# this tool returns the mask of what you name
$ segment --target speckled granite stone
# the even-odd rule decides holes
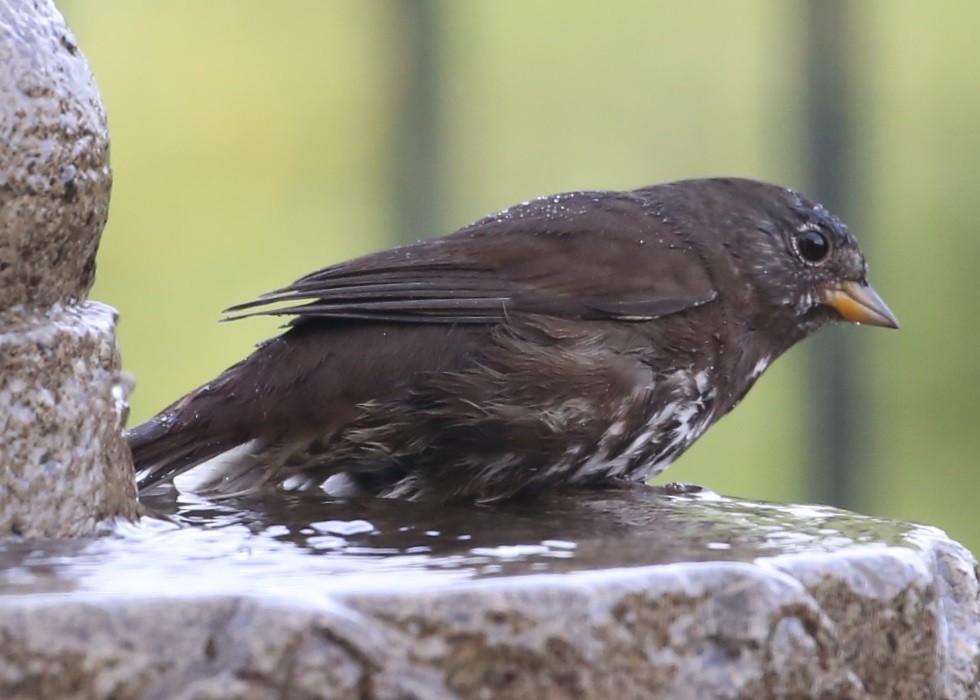
[[[88,65],[69,29],[51,1],[0,0],[0,207],[0,310],[20,303],[42,308],[53,303],[83,299],[94,281],[96,251],[107,216],[111,183],[109,140],[102,100]]]
[[[100,520],[115,516],[136,517],[136,504],[131,461],[121,432],[126,395],[119,381],[119,360],[115,337],[115,312],[104,305],[84,302],[95,275],[95,257],[108,209],[111,180],[108,133],[101,99],[88,65],[55,5],[47,0],[0,0],[0,535],[69,536],[92,532]]]
[[[99,521],[117,515],[136,516],[136,497],[129,452],[122,438],[128,386],[120,374],[119,357],[114,337],[115,311],[94,301],[79,305],[55,306],[43,313],[9,311],[0,313],[0,503],[0,533],[52,537],[91,533]]]

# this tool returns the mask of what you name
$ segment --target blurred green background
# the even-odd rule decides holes
[[[406,29],[421,6],[416,2],[292,0],[287,4],[241,0],[125,2],[65,0],[60,4],[92,65],[109,111],[115,184],[93,297],[120,309],[123,363],[138,378],[133,425],[233,363],[276,329],[271,319],[218,325],[219,309],[275,288],[319,267],[402,240],[441,235],[492,211],[537,195],[582,188],[628,188],[681,178],[725,174],[771,180],[807,191],[803,35],[809,30],[802,1],[568,3],[513,0],[429,5],[439,26],[433,70],[437,141],[423,149],[416,174],[404,152],[403,104],[413,96]],[[848,154],[854,197],[846,218],[869,252],[873,282],[904,324],[900,332],[849,327],[824,332],[855,334],[864,401],[860,454],[865,466],[854,486],[860,511],[935,524],[980,552],[977,393],[980,381],[972,308],[980,296],[980,167],[980,3],[853,2],[849,22],[853,136]],[[814,499],[805,471],[808,446],[822,439],[807,411],[812,382],[803,346],[776,363],[739,409],[714,428],[667,473],[668,479],[699,483],[722,493],[758,499],[801,502]],[[394,208],[409,179],[425,177],[425,160],[436,165],[430,230],[406,230]]]

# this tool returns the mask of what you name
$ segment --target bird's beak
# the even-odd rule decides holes
[[[843,320],[853,323],[877,326],[896,329],[900,327],[898,320],[885,303],[872,287],[866,284],[848,281],[833,285],[824,289],[822,296],[822,302],[836,310]]]

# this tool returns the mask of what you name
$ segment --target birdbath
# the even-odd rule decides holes
[[[94,255],[106,216],[110,179],[104,111],[90,71],[63,19],[49,0],[0,0],[0,371],[0,698],[335,697],[384,698],[763,697],[977,697],[980,668],[980,598],[975,559],[935,528],[860,516],[831,508],[758,503],[722,498],[706,490],[637,488],[559,491],[490,506],[439,505],[373,498],[332,498],[317,492],[208,500],[171,491],[145,500],[146,513],[138,522],[132,467],[122,436],[128,382],[120,372],[112,309],[85,299],[94,275]]]
[[[980,591],[971,554],[934,528],[866,517],[826,507],[781,505],[731,500],[704,490],[675,496],[654,488],[560,493],[488,507],[433,505],[382,499],[340,500],[306,494],[209,502],[191,497],[149,499],[152,515],[103,539],[8,545],[0,554],[0,691],[2,697],[376,697],[453,698],[694,697],[975,698],[980,652]]]

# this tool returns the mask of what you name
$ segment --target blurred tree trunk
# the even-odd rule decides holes
[[[853,38],[859,29],[854,26],[859,14],[847,0],[805,0],[800,13],[802,38],[805,49],[804,74],[808,193],[853,225],[861,189],[854,171],[855,69]],[[862,486],[866,470],[868,407],[864,399],[867,395],[859,345],[864,339],[851,328],[832,328],[822,332],[807,344],[809,411],[807,434],[810,444],[810,492],[815,501],[858,510],[866,501]],[[861,242],[867,247],[867,233],[862,231]]]
[[[395,205],[396,239],[402,243],[443,234],[442,150],[441,134],[442,66],[439,7],[435,0],[404,0],[387,5],[393,16],[398,45],[396,72],[399,91],[393,145],[392,173]]]

